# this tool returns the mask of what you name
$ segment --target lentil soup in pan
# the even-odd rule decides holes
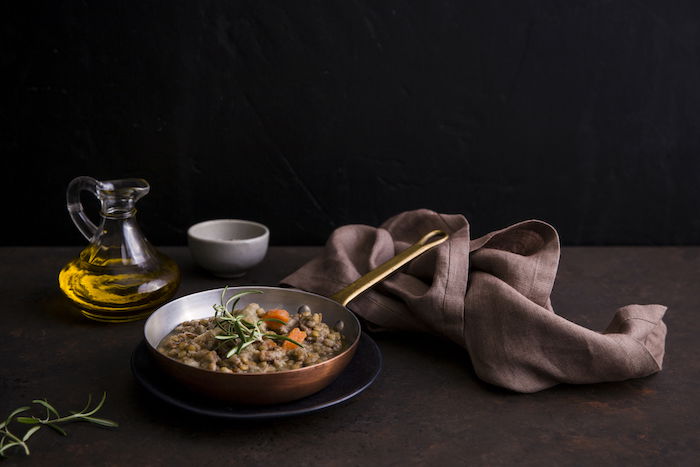
[[[447,240],[448,236],[444,231],[435,230],[425,235],[417,242],[330,297],[294,289],[262,286],[225,288],[194,293],[169,302],[154,312],[145,323],[144,332],[149,351],[157,364],[167,375],[196,395],[237,404],[272,404],[292,401],[312,394],[328,386],[349,363],[357,349],[361,334],[360,322],[346,306],[352,299],[421,254]],[[235,306],[244,298],[240,307]]]
[[[192,367],[225,373],[257,373],[296,369],[322,362],[336,355],[344,348],[343,321],[337,321],[332,329],[323,320],[321,313],[313,313],[308,305],[302,305],[294,316],[284,309],[265,310],[256,303],[250,303],[239,309],[233,309],[241,295],[261,292],[257,291],[246,291],[233,296],[234,304],[229,312],[224,301],[225,289],[222,295],[222,305],[215,307],[215,316],[187,321],[180,324],[159,343],[158,351],[165,355]]]

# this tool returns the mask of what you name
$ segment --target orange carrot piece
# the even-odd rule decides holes
[[[263,319],[270,318],[281,320],[285,323],[289,321],[290,317],[289,313],[283,309],[271,309],[266,312],[262,317]],[[266,323],[268,328],[274,330],[278,330],[282,327],[281,323],[274,321],[267,321]]]
[[[290,331],[287,337],[296,341],[297,342],[302,343],[308,334],[296,327]],[[293,349],[298,346],[292,342],[285,340],[282,345],[283,350],[289,350]]]

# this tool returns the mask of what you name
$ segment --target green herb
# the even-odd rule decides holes
[[[9,430],[9,426],[15,416],[30,409],[27,407],[20,407],[12,412],[0,425],[0,434],[2,437],[0,440],[0,456],[6,457],[5,453],[11,448],[17,446],[22,448],[27,456],[31,453],[26,443],[26,441],[41,427],[33,427],[30,429],[20,438]]]
[[[71,415],[62,417],[56,409],[45,399],[34,399],[33,403],[43,406],[46,411],[45,419],[34,416],[16,416],[22,413],[28,411],[31,407],[21,407],[13,411],[0,425],[0,456],[5,457],[8,450],[14,447],[20,447],[26,455],[30,455],[30,451],[26,441],[43,426],[48,426],[64,436],[68,435],[58,424],[76,421],[84,421],[106,427],[118,427],[117,423],[110,420],[99,418],[93,416],[104,404],[106,396],[104,392],[102,398],[94,409],[89,410],[92,400],[90,395],[84,409],[79,412],[70,411]],[[9,425],[14,421],[23,424],[34,425],[26,431],[21,438],[10,431]]]
[[[243,315],[239,314],[234,314],[235,307],[242,296],[250,294],[261,294],[264,292],[257,290],[250,290],[241,292],[232,296],[226,301],[224,301],[228,286],[222,292],[220,305],[213,305],[215,312],[215,321],[217,326],[222,330],[222,334],[215,336],[216,339],[223,341],[231,341],[233,346],[226,355],[226,359],[235,354],[240,354],[242,350],[256,342],[261,342],[265,337],[274,340],[284,340],[289,341],[300,347],[303,347],[300,343],[288,337],[274,333],[265,333],[260,329],[260,325],[264,322],[272,321],[287,324],[283,321],[275,318],[263,318],[254,323],[245,320]],[[231,303],[230,311],[227,309]]]

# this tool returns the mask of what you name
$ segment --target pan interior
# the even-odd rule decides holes
[[[348,343],[352,343],[359,336],[360,326],[356,317],[348,310],[338,303],[328,298],[315,294],[297,290],[274,287],[253,286],[229,287],[225,297],[247,290],[261,290],[263,294],[246,295],[242,297],[236,308],[241,308],[250,303],[256,303],[265,309],[282,308],[287,310],[293,315],[301,305],[308,305],[312,312],[322,313],[324,322],[333,327],[337,321],[342,320],[344,324],[343,335]],[[147,342],[156,349],[160,341],[179,324],[186,321],[211,317],[214,313],[212,305],[220,303],[222,289],[214,289],[185,296],[167,303],[155,311],[145,323],[145,335]]]

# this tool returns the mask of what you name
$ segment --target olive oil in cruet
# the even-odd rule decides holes
[[[147,317],[157,306],[172,298],[180,282],[180,272],[176,263],[153,247],[143,235],[136,221],[135,203],[149,192],[150,186],[144,179],[129,179],[105,181],[98,181],[90,177],[78,177],[69,184],[67,195],[68,210],[76,226],[90,243],[77,257],[66,264],[59,274],[59,284],[62,291],[80,310],[84,316],[95,320],[109,322],[127,322]],[[99,226],[94,225],[84,212],[80,199],[81,190],[93,193],[101,203],[101,221]]]

